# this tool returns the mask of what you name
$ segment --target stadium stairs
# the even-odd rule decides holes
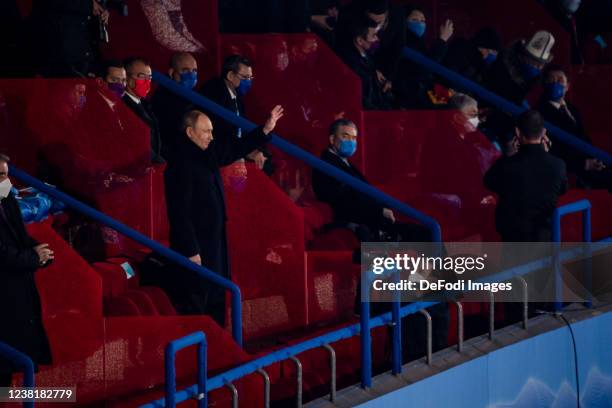
[[[360,271],[350,260],[358,244],[346,230],[327,231],[323,226],[331,220],[330,208],[316,201],[310,185],[310,169],[288,156],[274,149],[277,172],[272,181],[251,166],[232,165],[223,171],[228,207],[228,233],[233,280],[242,290],[245,347],[241,349],[224,329],[205,316],[178,316],[163,291],[139,284],[139,264],[148,251],[114,232],[71,213],[68,222],[49,221],[28,226],[35,239],[49,243],[56,251],[56,263],[38,275],[45,322],[53,350],[54,366],[42,369],[36,380],[41,385],[76,385],[79,404],[95,406],[134,406],[162,396],[164,347],[170,340],[201,329],[209,339],[209,371],[215,373],[323,332],[355,322],[353,315],[354,294]],[[362,112],[359,79],[313,34],[219,35],[215,0],[182,2],[185,21],[204,48],[197,55],[203,80],[218,74],[221,57],[240,52],[254,62],[256,80],[246,102],[249,119],[260,123],[274,104],[283,104],[287,115],[279,124],[278,134],[317,156],[327,144],[327,125],[340,116],[352,119],[362,129],[356,162],[375,186],[439,220],[446,241],[496,241],[492,227],[492,206],[480,205],[483,167],[463,165],[474,161],[474,152],[466,149],[454,151],[442,147],[457,135],[448,125],[448,113],[437,111]],[[0,80],[0,89],[4,102],[0,129],[15,163],[32,173],[40,170],[39,157],[43,156],[61,188],[159,242],[167,242],[162,167],[147,164],[149,132],[120,104],[110,111],[94,80],[29,80]],[[151,28],[139,4],[130,0],[130,17],[112,19],[111,43],[104,51],[106,57],[123,57],[136,53],[148,56],[159,71],[166,67],[171,51],[158,45],[159,33]],[[546,19],[508,28],[503,22],[519,8],[516,3],[482,7],[482,1],[430,1],[434,24],[447,15],[454,15],[466,34],[486,21],[501,29],[505,39],[526,35],[554,23]],[[605,85],[595,80],[610,67],[594,66],[573,73],[574,101],[582,107],[593,138],[603,148],[610,148],[604,109],[592,103]],[[329,372],[325,351],[319,350],[303,354],[305,401],[325,394],[328,388]],[[593,204],[593,239],[611,236],[610,195],[606,192],[572,190],[562,202],[588,198]],[[338,387],[355,383],[360,365],[357,337],[334,344],[338,358]],[[278,363],[270,371],[273,399],[280,405],[294,398],[294,369],[290,363]],[[389,351],[386,328],[374,331],[374,364],[378,372],[388,369]],[[250,377],[237,384],[244,403],[262,406],[262,381]],[[181,352],[177,364],[179,384],[192,384],[195,378],[194,353]],[[579,241],[581,228],[579,215],[564,218],[564,240]],[[66,102],[81,87],[88,100],[83,112],[74,112]],[[229,392],[222,390],[211,394],[211,405],[230,406]],[[570,41],[556,28],[559,42],[557,56],[562,59]],[[496,157],[492,147],[482,142],[489,161]],[[476,306],[473,313],[487,313]]]

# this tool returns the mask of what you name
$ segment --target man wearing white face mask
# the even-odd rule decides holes
[[[0,321],[2,325],[0,332],[0,341],[28,355],[36,365],[51,363],[51,352],[42,322],[42,315],[40,299],[35,285],[34,274],[38,269],[47,265],[54,259],[54,254],[47,244],[39,244],[29,236],[26,230],[17,201],[11,192],[12,185],[8,177],[8,157],[0,153]],[[10,386],[15,368],[7,361],[0,357],[0,387]]]

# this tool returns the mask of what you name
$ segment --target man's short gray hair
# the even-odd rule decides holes
[[[187,128],[192,127],[190,128],[195,128],[195,126],[200,116],[204,116],[206,117],[207,115],[201,111],[197,110],[191,110],[184,115],[183,120],[182,127],[183,133],[186,132]]]
[[[8,155],[1,153],[0,154],[0,163],[10,163],[10,157]]]
[[[478,102],[472,97],[466,94],[460,93],[455,93],[449,101],[449,106],[454,109],[461,110],[469,106],[477,106]]]

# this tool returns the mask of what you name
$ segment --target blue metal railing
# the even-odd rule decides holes
[[[367,388],[372,386],[371,338],[370,331],[375,328],[388,325],[393,325],[392,342],[392,372],[398,375],[402,371],[401,350],[402,339],[400,330],[395,330],[395,325],[401,322],[402,318],[439,304],[441,302],[416,302],[399,308],[399,302],[394,302],[392,311],[372,318],[370,316],[369,291],[364,291],[364,299],[361,303],[361,318],[360,323],[353,324],[286,348],[271,353],[265,356],[229,370],[209,379],[206,383],[206,393],[215,390],[273,364],[283,361],[309,350],[320,348],[332,343],[359,335],[361,336],[361,355],[362,359],[361,382],[362,387]],[[528,274],[541,269],[551,267],[555,261],[554,256],[547,257],[516,266],[483,279],[479,279],[478,282],[498,282],[505,281]],[[572,261],[583,254],[583,248],[572,248],[558,253],[558,261],[563,262]],[[175,403],[186,401],[198,395],[197,385],[193,385],[176,393]],[[159,408],[167,406],[165,399],[159,399],[140,406],[144,408]],[[610,247],[609,243],[599,242],[592,245],[594,250],[606,249]]]
[[[33,362],[30,357],[25,354],[2,342],[0,342],[0,356],[12,363],[24,373],[23,382],[23,387],[35,387],[35,371]],[[23,406],[29,408],[34,408],[34,401],[30,401],[28,402],[23,402]]]
[[[206,384],[207,364],[207,347],[206,338],[203,332],[196,332],[182,338],[174,340],[167,345],[165,352],[165,400],[167,408],[172,408],[176,407],[176,374],[175,361],[177,352],[192,345],[198,345],[197,356],[197,377],[198,377],[196,398],[198,402],[198,408],[205,408],[207,404]]]
[[[474,82],[465,78],[457,73],[426,57],[414,50],[406,47],[403,52],[403,56],[418,64],[422,65],[434,73],[443,77],[458,87],[469,92],[477,95],[483,100],[516,117],[526,109],[512,103]],[[598,159],[612,167],[612,155],[593,146],[585,142],[573,135],[547,122],[545,125],[548,130],[557,140],[573,147],[577,149],[591,157]]]
[[[207,280],[230,291],[231,297],[232,334],[235,341],[242,347],[242,312],[241,293],[239,287],[229,280],[225,279],[213,272],[190,261],[185,257],[136,231],[77,200],[53,187],[46,184],[10,164],[10,175],[23,182],[50,196],[55,198],[77,211],[113,229],[140,244],[151,249],[175,264],[195,272]]]
[[[289,142],[274,134],[269,143],[288,154],[303,161],[310,166],[332,177],[373,198],[387,207],[392,208],[409,217],[420,222],[430,230],[433,242],[441,242],[441,229],[439,223],[434,219],[424,214],[362,181],[329,164]],[[222,107],[201,95],[182,86],[161,73],[153,71],[153,79],[172,92],[181,96],[192,103],[214,114],[247,132],[257,128],[255,124],[229,110]]]
[[[561,218],[570,214],[579,212],[582,213],[583,242],[591,242],[591,204],[589,200],[585,199],[576,202],[561,206],[556,209],[553,214],[552,227],[552,242],[561,242]]]
[[[580,212],[582,215],[582,229],[584,242],[591,242],[591,204],[589,200],[584,199],[576,202],[561,206],[556,209],[553,214],[552,227],[552,240],[556,245],[553,259],[556,273],[555,282],[556,299],[554,307],[554,311],[559,311],[563,308],[562,295],[562,285],[563,283],[561,271],[561,264],[558,253],[561,241],[561,218],[567,215]],[[587,288],[591,293],[592,275],[592,265],[590,253],[586,253],[586,284]],[[589,309],[592,305],[592,300],[590,298],[585,304]]]

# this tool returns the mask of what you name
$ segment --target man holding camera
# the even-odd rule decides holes
[[[92,70],[93,63],[98,57],[98,53],[95,49],[108,22],[109,16],[108,10],[102,6],[98,0],[33,0],[33,5],[31,17],[31,48],[33,61],[37,66],[37,72],[47,77],[64,77],[87,76]]]

